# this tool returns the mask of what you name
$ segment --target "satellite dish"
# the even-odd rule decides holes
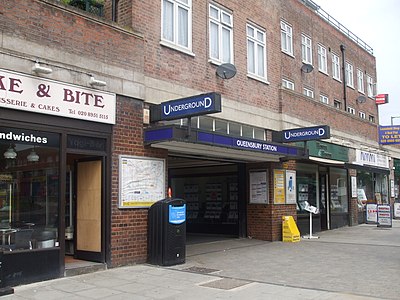
[[[311,73],[309,72],[313,71],[313,66],[310,64],[305,64],[307,63],[303,64],[301,68],[302,72],[307,73]]]
[[[357,102],[361,104],[366,102],[366,97],[361,95],[356,99]]]
[[[224,64],[219,65],[216,70],[216,72],[217,76],[223,79],[228,79],[233,78],[236,74],[237,71],[235,66],[232,64],[228,63],[224,63]]]

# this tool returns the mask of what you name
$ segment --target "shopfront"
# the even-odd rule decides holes
[[[112,124],[115,120],[115,95],[107,93],[3,70],[1,71],[0,97],[1,112],[0,143],[0,218],[2,281],[3,287],[64,276],[66,254],[76,258],[106,263],[106,225],[107,197],[109,200],[109,171],[106,171],[110,158]],[[107,119],[107,123],[100,122],[100,114],[98,110],[102,111],[101,115]],[[103,104],[106,110],[102,110]]]

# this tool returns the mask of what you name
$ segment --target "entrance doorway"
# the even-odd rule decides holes
[[[329,195],[328,190],[328,175],[326,171],[320,171],[319,174],[319,189],[320,195],[319,200],[320,198],[319,208],[321,220],[321,230],[328,230],[329,228],[329,205],[326,205],[329,203],[328,196]]]
[[[66,196],[65,219],[65,254],[76,259],[97,262],[105,262],[104,237],[104,208],[104,192],[103,188],[104,184],[104,158],[84,155],[68,154],[67,159],[68,172],[66,178]]]

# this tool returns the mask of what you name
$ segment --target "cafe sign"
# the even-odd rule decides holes
[[[115,94],[47,79],[23,74],[0,69],[0,107],[20,110],[57,116],[111,124],[115,124],[116,98]]]

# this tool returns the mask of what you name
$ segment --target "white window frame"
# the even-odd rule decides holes
[[[371,115],[369,115],[369,122],[375,123],[375,116]]]
[[[192,0],[161,0],[161,38],[161,44],[165,45],[190,54],[193,55],[192,50]],[[173,5],[172,28],[171,37],[166,36],[166,30],[165,23],[167,22],[164,7],[164,3],[168,3]],[[182,20],[179,17],[179,11],[184,9],[187,13],[187,23],[184,23],[187,29],[186,37],[187,41],[187,45],[183,44],[179,39],[179,34],[182,26],[183,25],[179,26]]]
[[[359,92],[364,94],[365,93],[364,80],[364,74],[362,70],[358,69],[357,70],[357,84],[358,90]]]
[[[363,111],[362,113],[360,110],[358,114],[361,119],[366,119],[366,115]]]
[[[339,56],[333,53],[332,54],[332,77],[337,80],[340,81],[341,81],[340,68],[340,60]]]
[[[347,112],[351,114],[355,115],[355,109],[353,107],[347,106]]]
[[[318,49],[318,65],[319,71],[324,72],[322,73],[328,74],[328,70],[327,55],[327,48],[320,44],[319,43],[317,47]]]
[[[249,76],[258,79],[265,81],[267,80],[267,67],[266,44],[266,32],[260,28],[255,26],[251,24],[247,24],[246,28],[247,42],[247,71]],[[252,62],[254,65],[254,70],[252,70]],[[253,45],[253,49],[251,49],[250,45]],[[250,61],[252,57],[254,61]],[[251,50],[254,53],[250,54]]]
[[[371,98],[373,98],[375,96],[374,89],[374,84],[373,79],[371,75],[367,74],[367,96]]]
[[[281,32],[281,48],[282,52],[283,52],[292,56],[293,56],[293,33],[292,26],[285,22],[281,20],[280,24]]]
[[[303,63],[311,64],[312,66],[312,42],[311,38],[304,34],[302,34],[301,37],[301,43],[302,55],[302,59]]]
[[[213,4],[209,4],[209,56],[211,61],[217,64],[226,63],[234,63],[233,50],[233,15],[229,12]],[[223,36],[224,38],[223,32],[229,32],[229,48],[228,50],[229,54],[229,58],[224,58],[224,47],[224,43]],[[217,25],[218,34],[217,41],[217,45],[214,45],[218,48],[217,51],[218,53],[214,57],[213,48],[214,44],[213,35],[212,37],[213,32],[212,27]],[[217,11],[217,16],[213,16],[211,12],[213,10]]]
[[[306,87],[303,87],[303,94],[308,97],[310,98],[314,98],[314,91]]]
[[[282,79],[282,87],[289,90],[293,90],[294,92],[295,86],[295,85],[293,81],[286,79]]]
[[[327,104],[329,104],[329,100],[328,96],[321,94],[320,95],[320,102]]]
[[[345,63],[346,77],[346,85],[352,88],[354,88],[354,68],[352,64],[348,62]]]
[[[336,99],[334,99],[334,107],[337,109],[341,109],[342,103],[342,102]]]

